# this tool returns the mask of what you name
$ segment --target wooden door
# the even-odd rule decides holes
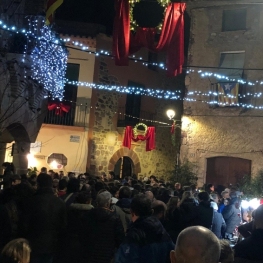
[[[222,185],[227,186],[230,184],[234,185],[245,175],[250,175],[251,173],[251,160],[239,158],[222,156],[220,157],[216,157],[208,158],[207,160],[206,183],[206,184],[211,183],[215,185],[215,186]]]

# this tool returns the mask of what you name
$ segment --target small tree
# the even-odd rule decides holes
[[[179,166],[175,166],[175,168],[172,172],[169,178],[170,181],[174,183],[178,182],[181,183],[182,186],[194,184],[198,184],[197,183],[198,178],[196,173],[194,171],[195,165],[187,160],[184,163]]]

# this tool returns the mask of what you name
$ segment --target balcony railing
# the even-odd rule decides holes
[[[73,107],[68,111],[70,112],[63,112],[62,110],[62,113],[58,115],[55,110],[48,111],[44,121],[44,123],[49,124],[59,125],[72,126],[76,126],[83,127],[87,126],[88,122],[88,116],[87,106],[83,105],[80,105]]]
[[[142,111],[141,109],[139,117],[131,115],[133,114],[126,115],[126,107],[119,107],[118,110],[118,121],[117,126],[120,127],[131,126],[135,126],[137,123],[142,122],[146,123],[146,124],[154,126],[154,123],[150,121],[154,121],[156,117],[156,114],[150,112],[144,111]]]

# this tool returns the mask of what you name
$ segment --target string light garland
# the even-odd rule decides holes
[[[61,100],[63,99],[63,95],[65,83],[65,77],[67,65],[67,58],[68,56],[66,48],[61,45],[57,45],[62,43],[54,32],[45,24],[45,20],[41,17],[41,18],[32,17],[28,19],[29,29],[27,33],[27,43],[24,54],[30,53],[30,56],[32,60],[31,67],[31,77],[35,80],[42,84],[47,91],[51,93],[54,98]]]
[[[92,83],[87,82],[75,81],[66,80],[66,83],[72,85],[81,86],[98,89],[101,90],[116,91],[116,92],[132,94],[149,96],[154,97],[161,99],[168,99],[177,100],[181,99],[181,91],[179,90],[174,91],[170,91],[159,89],[144,88],[134,87],[121,86],[113,85],[108,85]]]

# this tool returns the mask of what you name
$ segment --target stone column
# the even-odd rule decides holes
[[[13,159],[13,163],[15,167],[16,174],[20,174],[19,175],[28,173],[27,172],[28,166],[28,161],[27,156],[30,152],[30,142],[15,142],[14,148]]]

